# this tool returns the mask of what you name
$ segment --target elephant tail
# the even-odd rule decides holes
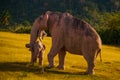
[[[101,49],[99,49],[99,52],[98,50],[97,55],[99,54],[100,58],[100,62],[102,62],[102,56]],[[96,57],[97,57],[97,56],[96,56]]]

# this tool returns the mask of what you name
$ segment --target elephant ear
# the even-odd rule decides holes
[[[51,12],[49,11],[48,11],[44,14],[43,19],[44,22],[42,22],[46,25],[44,26],[47,27],[47,22],[49,18],[49,16]]]
[[[49,15],[53,12],[49,11],[46,11],[48,12],[44,13],[44,18],[42,19],[47,20],[48,20]]]

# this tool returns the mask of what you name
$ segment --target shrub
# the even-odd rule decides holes
[[[116,29],[106,29],[98,31],[99,35],[100,34],[103,44],[111,44],[120,45],[120,28]]]
[[[14,31],[16,33],[30,33],[31,27],[30,27],[18,26],[20,27],[16,27]]]

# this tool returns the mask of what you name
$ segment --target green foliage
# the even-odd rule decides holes
[[[114,30],[115,29],[119,29],[120,27],[120,13],[116,13],[111,17],[110,18],[107,22],[106,25],[109,29]]]
[[[16,27],[15,31],[13,32],[18,33],[30,33],[30,28],[26,27],[28,28],[22,27]]]
[[[3,28],[5,27],[0,28],[0,31],[5,31],[17,33],[30,33],[31,29],[31,26],[25,26],[21,24],[17,24],[7,27]]]
[[[106,22],[105,26],[107,27],[101,29],[99,32],[100,35],[104,44],[113,44],[120,45],[120,13],[117,13],[112,16],[107,19],[110,19]]]
[[[116,45],[120,45],[120,29],[116,29],[112,30],[110,29],[106,29],[104,30],[100,30],[98,33],[100,34],[103,44],[111,44],[114,45],[112,44]]]
[[[10,21],[9,21],[11,16],[10,15],[9,11],[8,10],[4,10],[2,13],[2,15],[0,15],[0,26],[5,26],[9,25]]]
[[[27,27],[32,25],[30,23],[30,22],[26,20],[25,21],[24,20],[22,24]]]
[[[30,26],[26,27],[22,26],[24,25],[19,25],[17,26],[16,26],[14,31],[12,32],[19,33],[30,33],[31,27]]]
[[[92,25],[100,34],[102,38],[103,42],[104,43],[109,44],[113,44],[113,41],[115,44],[119,44],[120,43],[116,42],[118,40],[112,40],[116,34],[117,38],[118,36],[119,38],[119,28],[118,28],[120,24],[120,17],[116,15],[120,15],[117,13],[120,13],[120,0],[25,0],[17,0],[19,1],[13,0],[0,0],[0,30],[9,31],[20,33],[29,33],[30,31],[30,27],[36,18],[37,17],[45,12],[49,10],[49,11],[53,11],[68,12],[70,13],[74,16],[78,18],[83,19]],[[106,36],[104,35],[108,35],[109,33],[110,39],[106,40]],[[47,32],[49,36],[49,32],[47,30]],[[118,38],[116,39],[120,40]],[[2,26],[4,27],[1,27]],[[116,29],[113,29],[114,28]]]
[[[51,0],[53,1],[47,0],[26,0],[28,1],[20,0],[19,1],[13,0],[0,0],[0,15],[2,11],[8,9],[6,10],[10,11],[12,18],[13,18],[13,22],[20,23],[20,24],[25,20],[29,20],[27,21],[33,22],[35,18],[43,13],[48,10],[52,11],[56,11],[65,12],[67,11],[71,13],[76,16],[77,15],[78,15],[82,18],[84,19],[86,18],[94,22],[94,19],[93,18],[98,15],[102,12],[116,12],[120,11],[120,5],[119,7],[120,1],[116,0],[106,0],[108,1],[104,0]]]

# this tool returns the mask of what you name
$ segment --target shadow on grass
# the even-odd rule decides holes
[[[27,76],[28,73],[33,73],[37,75],[40,75],[41,73],[41,69],[37,66],[28,66],[29,64],[29,62],[0,62],[0,70],[1,72],[5,72],[9,71],[12,72],[21,72],[25,73],[21,76],[24,77],[22,76]],[[95,77],[100,78],[101,77],[107,79],[107,77],[103,75],[88,75],[90,76],[84,74],[86,73],[83,72],[77,72],[79,71],[75,72],[71,72],[63,70],[59,70],[55,68],[50,69],[44,68],[45,72],[44,71],[43,75],[55,74],[62,75],[76,75],[80,76],[81,74],[81,77],[87,77],[85,76],[89,77]],[[84,76],[82,76],[83,74]]]
[[[37,74],[39,74],[41,69],[37,66],[28,66],[29,64],[29,62],[0,62],[0,71],[4,71],[2,72],[7,71],[11,71],[12,72],[16,71],[20,71],[23,72],[21,71],[26,72],[31,72]],[[63,74],[76,75],[84,75],[84,72],[66,72],[63,70],[58,70],[54,68],[53,69],[49,69],[45,68],[45,73],[59,74]]]
[[[35,72],[35,71],[39,69],[35,66],[33,67],[28,66],[29,62],[0,62],[0,71],[26,71]]]
[[[58,74],[62,74],[73,75],[85,75],[85,72],[69,72],[62,70],[63,71],[59,70],[55,70],[47,69],[44,71],[48,73]]]

